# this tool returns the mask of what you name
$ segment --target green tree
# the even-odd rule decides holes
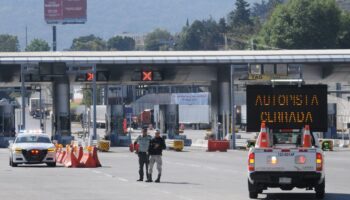
[[[230,27],[234,29],[234,28],[242,26],[251,25],[253,24],[250,14],[250,10],[249,8],[250,6],[248,2],[244,0],[237,0],[235,4],[235,10],[229,13],[228,18],[228,22]]]
[[[230,48],[231,49],[247,49],[250,45],[250,39],[255,33],[255,29],[254,22],[251,16],[249,5],[246,0],[237,0],[235,4],[235,9],[231,12],[228,15],[228,30],[229,30],[227,34],[228,38],[227,37],[228,41]]]
[[[107,43],[108,47],[109,50],[113,50],[126,51],[134,50],[135,48],[135,40],[133,38],[129,37],[116,36],[111,38],[110,38]]]
[[[92,34],[87,36],[83,36],[74,39],[72,44],[71,46],[71,50],[78,51],[102,51],[107,50],[107,45],[105,41],[103,39]]]
[[[350,13],[345,11],[342,13],[341,20],[340,25],[341,23],[340,31],[338,35],[337,44],[337,48],[345,49],[350,48]]]
[[[157,51],[162,50],[170,50],[173,45],[173,38],[171,34],[167,31],[162,29],[155,29],[154,31],[146,35],[145,40],[145,50]]]
[[[35,39],[33,40],[32,40],[30,44],[26,47],[25,51],[30,51],[34,52],[39,51],[50,51],[50,47],[48,43],[44,40],[40,39]]]
[[[341,12],[334,0],[291,0],[286,5],[278,6],[267,23],[263,27],[259,34],[259,41],[264,45],[276,47],[284,49],[316,49],[335,48],[337,43],[338,35],[341,25],[340,18],[341,20]]]
[[[221,21],[219,25],[214,19],[205,20],[201,21],[197,20],[192,23],[189,27],[185,26],[180,34],[179,39],[177,46],[177,50],[215,50],[219,49],[219,47],[223,45],[224,41],[223,35],[226,31],[226,25],[225,21]]]
[[[0,52],[15,52],[19,51],[19,42],[17,36],[15,36],[7,34],[1,34],[0,37]]]
[[[262,0],[261,3],[254,3],[252,7],[252,10],[251,15],[258,18],[262,21],[266,21],[269,17],[275,8],[279,5],[287,1],[285,0],[271,0],[265,1],[267,0]]]

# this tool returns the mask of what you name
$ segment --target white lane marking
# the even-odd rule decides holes
[[[118,177],[118,180],[124,182],[128,182],[130,181],[124,178]]]
[[[115,177],[111,174],[106,173],[96,170],[91,170],[92,172],[98,174],[102,174],[107,177],[112,178],[113,178]],[[117,177],[118,180],[124,182],[129,182],[129,180],[121,177]]]
[[[93,173],[99,174],[103,173],[101,171],[93,170],[91,170]]]
[[[111,178],[115,177],[114,176],[110,174],[106,173],[103,174],[107,177]]]

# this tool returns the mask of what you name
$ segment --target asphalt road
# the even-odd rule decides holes
[[[200,149],[188,149],[183,152],[164,151],[164,171],[161,184],[156,183],[136,182],[138,178],[138,172],[137,156],[129,152],[127,148],[113,148],[111,152],[99,154],[103,167],[92,169],[71,169],[60,166],[53,168],[48,168],[44,165],[22,166],[15,168],[8,167],[8,153],[6,149],[0,149],[0,200],[18,200],[22,199],[39,200],[45,199],[56,200],[103,200],[116,199],[120,200],[127,199],[133,200],[143,199],[196,200],[211,200],[215,199],[224,200],[243,200],[248,199],[246,170],[246,151],[214,152],[210,153]],[[326,189],[326,199],[346,200],[350,198],[349,185],[350,175],[349,171],[350,161],[350,151],[342,151],[340,152],[327,152],[326,165],[327,178]],[[276,189],[268,190],[266,194],[258,195],[262,199],[297,199],[304,200],[314,199],[313,191],[297,190],[290,192],[283,192]]]

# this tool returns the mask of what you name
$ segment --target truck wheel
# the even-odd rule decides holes
[[[318,199],[323,199],[325,195],[325,180],[324,178],[323,182],[315,187],[316,197]]]
[[[254,184],[250,183],[249,179],[248,182],[248,186],[249,194],[249,198],[253,199],[257,199],[258,195],[258,189]]]

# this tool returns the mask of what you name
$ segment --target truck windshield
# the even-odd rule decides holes
[[[294,133],[296,132],[290,133],[292,132],[284,133],[286,132],[283,132],[279,133],[273,133],[273,144],[291,144],[299,146],[302,144],[302,133],[298,132]]]
[[[51,143],[51,142],[50,138],[42,136],[21,136],[16,139],[15,143]]]

